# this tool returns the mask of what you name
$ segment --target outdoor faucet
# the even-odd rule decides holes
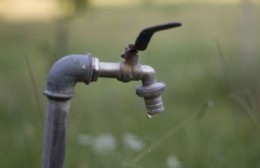
[[[138,63],[138,51],[144,51],[147,47],[152,36],[155,32],[181,26],[181,23],[170,23],[147,28],[142,31],[137,38],[135,44],[131,44],[125,49],[125,53],[122,55],[123,61],[117,63],[105,62],[100,62],[98,58],[94,57],[90,54],[82,55],[72,55],[63,57],[54,64],[48,76],[46,89],[44,92],[48,99],[47,116],[45,131],[45,136],[43,157],[42,168],[63,168],[64,163],[66,131],[70,106],[70,100],[74,94],[74,87],[77,82],[83,82],[87,84],[96,80],[100,77],[111,78],[115,78],[123,82],[137,81],[141,80],[143,85],[136,89],[136,94],[144,99],[148,117],[161,112],[164,111],[163,101],[161,95],[165,88],[165,84],[163,83],[157,82],[154,69],[150,66],[146,65],[142,65]]]

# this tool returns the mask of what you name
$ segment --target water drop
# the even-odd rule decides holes
[[[147,116],[150,120],[152,117],[152,115],[148,114],[147,115]]]

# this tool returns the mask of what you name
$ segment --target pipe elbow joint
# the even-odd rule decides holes
[[[50,71],[48,76],[46,89],[44,93],[48,98],[53,99],[69,99],[73,97],[74,93],[74,86],[75,86],[77,82],[84,82],[85,84],[89,84],[93,79],[93,58],[90,53],[85,55],[72,55],[66,56],[58,60],[52,67]]]

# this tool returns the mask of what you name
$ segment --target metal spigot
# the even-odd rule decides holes
[[[138,51],[144,51],[147,47],[154,33],[158,31],[164,30],[181,26],[181,23],[173,22],[175,23],[171,23],[150,27],[149,27],[141,31],[134,44],[130,44],[125,48],[125,52],[120,56],[125,59],[123,62],[117,63],[100,62],[96,57],[94,63],[94,76],[93,80],[95,81],[99,77],[117,78],[118,80],[123,82],[127,82],[135,80],[142,80],[142,86],[136,89],[137,95],[144,98],[146,110],[147,110],[147,115],[150,117],[155,114],[162,112],[164,109],[163,103],[161,95],[165,88],[165,84],[163,83],[157,82],[154,69],[150,66],[146,65],[142,65],[138,63]]]
[[[156,81],[155,74],[154,70],[150,67],[141,65],[141,69],[145,72],[141,78],[143,84],[144,85],[136,89],[136,91],[137,95],[144,98],[146,110],[149,117],[153,115],[161,112],[164,111],[164,107],[161,95],[162,93],[165,89],[165,84]],[[144,51],[147,47],[151,39],[151,38],[155,32],[164,30],[181,26],[181,23],[175,22],[171,23],[149,27],[141,31],[135,42],[135,44],[131,44],[125,49],[125,53],[121,56],[125,59],[125,63],[130,65],[134,67],[138,65],[138,51]]]

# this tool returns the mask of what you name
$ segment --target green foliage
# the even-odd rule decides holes
[[[260,100],[258,70],[259,64],[255,71],[247,71],[248,67],[243,65],[244,56],[242,51],[241,42],[240,16],[241,10],[240,6],[182,5],[181,6],[155,7],[128,9],[98,9],[71,21],[71,29],[68,35],[69,41],[67,54],[75,53],[82,54],[90,52],[102,61],[117,62],[128,43],[132,43],[141,29],[147,26],[170,21],[179,21],[183,22],[183,27],[159,33],[155,35],[146,51],[140,53],[140,62],[154,67],[157,73],[158,80],[164,81],[168,87],[163,95],[166,111],[162,114],[149,119],[145,116],[144,101],[135,95],[135,89],[141,82],[120,83],[116,80],[108,79],[101,79],[87,86],[79,83],[76,88],[76,95],[72,103],[68,136],[65,167],[88,168],[110,167],[127,168],[165,167],[169,168],[176,167],[221,168],[225,167],[236,168],[260,167],[260,143],[259,120]],[[42,107],[46,106],[45,97],[40,94],[44,90],[47,74],[50,68],[50,62],[54,62],[53,56],[55,23],[51,22],[38,22],[12,23],[1,21],[0,26],[0,153],[0,167],[40,167],[41,161],[43,134],[33,88],[25,59],[27,54],[39,92]],[[100,153],[93,148],[95,142],[89,143],[88,137],[96,138],[104,134],[109,134],[113,136],[116,142],[116,148],[108,152]],[[137,151],[132,150],[124,145],[123,138],[126,133],[131,133],[144,142],[144,149]],[[256,31],[260,28],[259,21],[256,21]],[[257,47],[260,43],[259,39],[254,39]],[[255,48],[255,53],[259,56],[259,48]],[[220,45],[217,49],[216,40]],[[72,1],[76,4],[81,2]]]

